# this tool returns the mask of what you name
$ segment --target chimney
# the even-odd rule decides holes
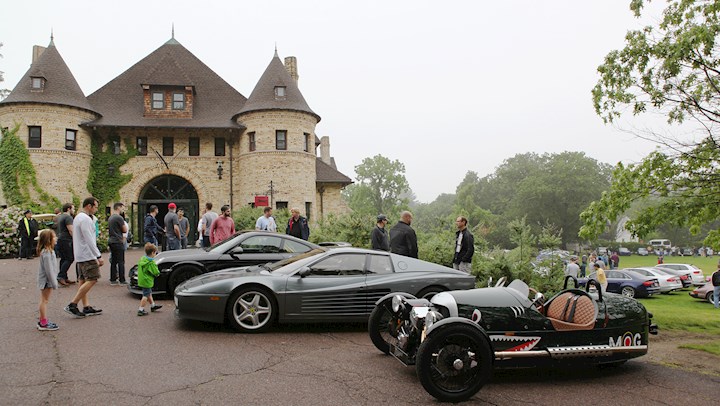
[[[297,83],[299,78],[297,66],[297,61],[296,57],[292,56],[289,56],[284,59],[284,63],[287,70],[290,75],[295,81]]]
[[[328,165],[332,166],[330,152],[330,146],[329,137],[327,136],[322,136],[320,142],[320,157],[322,161]]]
[[[35,63],[36,61],[42,54],[46,49],[47,48],[42,46],[36,45],[33,46],[32,57],[32,63]]]

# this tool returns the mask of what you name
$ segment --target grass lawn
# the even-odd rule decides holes
[[[696,265],[698,267],[703,270],[704,275],[708,276],[717,269],[718,261],[720,260],[720,256],[716,256],[710,257],[691,257],[669,256],[664,258],[664,263],[679,263]],[[620,256],[620,268],[647,266],[652,266],[657,265],[657,256],[645,256],[634,255],[630,256]]]

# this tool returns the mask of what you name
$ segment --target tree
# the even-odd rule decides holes
[[[665,114],[670,125],[693,121],[702,129],[700,134],[694,133],[684,139],[660,134],[638,135],[657,142],[660,148],[636,164],[626,165],[618,164],[614,171],[610,190],[582,213],[583,225],[579,234],[585,238],[592,238],[600,233],[608,222],[617,219],[637,200],[655,197],[657,203],[638,211],[625,226],[635,235],[643,237],[664,223],[686,226],[694,233],[699,232],[702,225],[720,218],[720,149],[715,131],[720,121],[720,62],[716,40],[720,30],[720,1],[676,0],[669,2],[658,25],[628,32],[624,49],[611,51],[598,69],[600,78],[592,93],[596,113],[606,122],[612,122],[622,115],[629,107],[633,115],[649,112]],[[720,248],[720,233],[716,230],[709,232],[705,243]],[[642,0],[633,0],[630,6],[639,17],[645,4]]]
[[[397,160],[393,161],[381,155],[376,155],[375,157],[363,159],[362,163],[355,167],[357,183],[347,187],[344,194],[351,208],[356,212],[376,215],[381,213],[391,216],[395,216],[403,209],[407,207],[408,201],[403,195],[413,196],[405,176],[405,166]]]
[[[0,88],[0,100],[3,100],[10,92],[10,90]],[[4,72],[2,71],[0,71],[0,83],[4,82]],[[3,44],[4,43],[0,42],[0,48],[2,48]],[[2,54],[0,54],[0,58],[2,58]]]

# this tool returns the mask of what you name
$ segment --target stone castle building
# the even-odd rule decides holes
[[[352,181],[337,170],[329,149],[329,138],[316,136],[316,126],[321,118],[308,105],[298,87],[297,63],[295,57],[286,57],[284,65],[276,53],[247,99],[173,38],[86,98],[51,38],[48,48],[34,46],[32,65],[6,99],[0,101],[0,127],[13,128],[19,124],[18,136],[25,141],[41,187],[64,202],[89,195],[87,183],[92,158],[91,141],[95,139],[118,154],[126,151],[128,141],[139,153],[118,169],[108,164],[107,173],[132,174],[132,179],[120,189],[120,199],[130,210],[136,228],[150,204],[159,205],[162,215],[171,201],[184,208],[191,224],[195,224],[205,202],[212,202],[216,211],[226,203],[235,209],[261,202],[265,196],[273,208],[297,208],[312,221],[330,213],[341,213],[347,210],[340,193]]]

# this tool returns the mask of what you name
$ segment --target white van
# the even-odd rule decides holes
[[[662,249],[663,250],[670,250],[672,246],[670,240],[666,239],[654,239],[649,241],[649,244],[653,249],[655,251]]]

